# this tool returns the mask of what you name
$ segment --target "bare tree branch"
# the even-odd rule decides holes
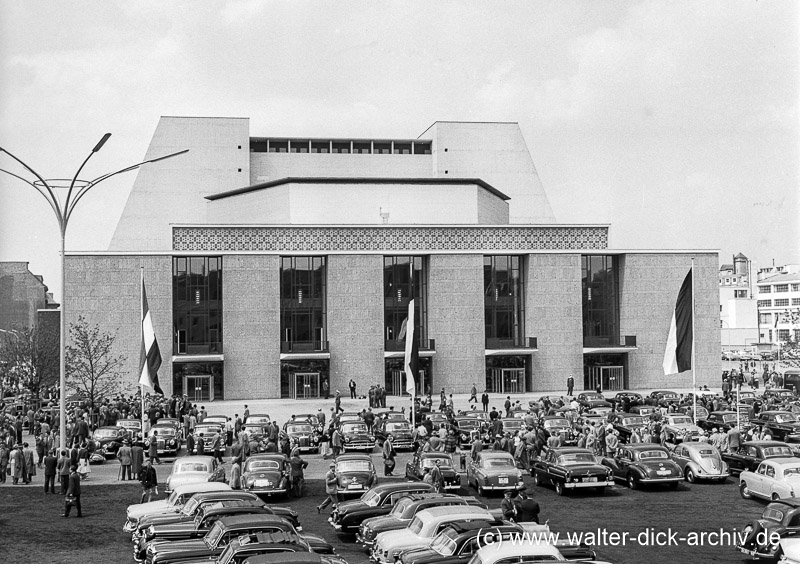
[[[114,395],[119,391],[121,383],[121,368],[125,361],[125,356],[113,354],[113,346],[117,336],[101,332],[98,324],[92,326],[80,315],[78,321],[70,325],[70,336],[71,344],[67,346],[66,356],[67,370],[67,385],[85,398],[93,409],[104,399]]]

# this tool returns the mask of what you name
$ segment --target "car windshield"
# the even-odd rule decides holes
[[[336,471],[339,472],[367,472],[371,471],[371,462],[364,460],[347,460],[345,461],[337,462]]]
[[[589,401],[600,400],[604,400],[604,397],[600,394],[583,394],[583,399]]]
[[[247,419],[246,424],[250,425],[254,425],[266,423],[270,422],[269,416],[249,416]]]
[[[139,428],[140,426],[140,422],[136,420],[130,421],[132,420],[122,420],[117,422],[117,426],[121,427],[132,428]]]
[[[418,535],[422,531],[423,523],[422,521],[418,516],[413,519],[409,525],[408,529],[413,533]]]
[[[522,427],[524,422],[520,419],[503,419],[503,426],[505,430],[511,430],[518,429]]]
[[[402,498],[395,504],[390,513],[393,517],[399,518],[405,510],[413,501],[411,498],[406,497]]]
[[[370,507],[376,507],[380,502],[380,495],[374,491],[370,490],[362,495],[360,501]]]
[[[219,427],[210,425],[206,426],[201,426],[199,425],[195,427],[195,434],[199,435],[201,432],[205,435],[212,435],[219,431]]]
[[[513,459],[509,458],[488,458],[483,460],[483,468],[516,468]]]
[[[175,506],[178,502],[179,494],[177,490],[174,490],[170,495],[168,499],[167,500],[167,504],[171,506]]]
[[[790,414],[786,413],[788,414],[780,414],[775,417],[776,422],[781,423],[796,422],[797,420],[794,414]]]
[[[556,418],[558,419],[549,419],[544,421],[545,428],[563,427],[567,427],[570,425],[566,419]]]
[[[367,429],[366,425],[362,423],[349,423],[342,425],[342,432],[347,433],[366,433]]]
[[[309,433],[313,432],[313,427],[310,425],[296,424],[287,426],[286,431],[288,433]]]
[[[595,463],[596,461],[593,455],[589,453],[571,453],[569,454],[563,454],[558,457],[558,464],[566,466],[571,465],[587,463]]]
[[[386,427],[387,431],[393,432],[402,431],[410,431],[410,424],[403,422],[390,422],[392,423],[387,423]]]
[[[449,458],[443,457],[437,457],[435,458],[427,458],[423,459],[422,464],[423,468],[431,468],[436,465],[436,462],[439,462],[439,466],[448,468],[452,467],[452,463]]]
[[[159,426],[152,429],[152,430],[158,432],[156,433],[160,436],[168,435],[166,436],[175,436],[176,432],[173,426]]]
[[[96,430],[94,434],[94,439],[100,439],[114,437],[118,435],[118,429],[105,429],[101,428]]]
[[[762,515],[763,519],[776,521],[778,522],[782,522],[784,518],[784,513],[777,509],[768,506],[764,511]]]
[[[622,424],[627,426],[631,426],[644,425],[644,419],[641,417],[627,417],[622,420]]]
[[[738,415],[734,414],[726,414],[722,416],[722,418],[723,422],[728,423],[736,421]]]
[[[639,460],[663,459],[667,459],[668,455],[665,451],[659,450],[649,450],[645,451],[641,451],[639,454]]]
[[[690,417],[686,416],[679,416],[670,418],[670,423],[676,425],[691,425],[692,421]]]
[[[454,538],[458,534],[452,529],[447,529],[435,537],[431,543],[430,548],[443,556],[451,556],[454,554],[457,547]]]
[[[208,472],[210,471],[207,464],[203,462],[186,461],[184,462],[176,463],[173,469],[173,474],[188,472]]]
[[[215,548],[219,540],[223,533],[223,526],[221,521],[217,521],[211,528],[203,539],[208,548],[212,549]]]
[[[272,460],[254,460],[252,459],[247,461],[246,470],[244,471],[253,471],[257,470],[261,471],[266,470],[280,470],[280,465],[278,461]]]
[[[460,429],[470,430],[478,428],[480,424],[478,420],[468,418],[466,419],[458,420],[458,424]]]
[[[764,458],[785,457],[792,457],[793,453],[791,449],[787,446],[777,446],[773,447],[765,447],[763,450],[763,454]]]
[[[794,467],[785,467],[783,470],[783,474],[785,478],[790,479],[796,479],[800,478],[800,466],[796,466]]]
[[[190,498],[182,508],[181,513],[187,516],[193,514],[199,504],[199,500],[195,497]]]

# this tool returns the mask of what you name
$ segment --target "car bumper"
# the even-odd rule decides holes
[[[374,539],[368,540],[363,538],[360,533],[356,533],[355,539],[357,544],[362,545],[370,554],[374,545]]]
[[[259,495],[284,494],[288,492],[288,488],[257,487],[252,487],[254,488],[244,489],[242,490]]]
[[[136,530],[137,525],[138,524],[129,520],[126,520],[124,525],[123,526],[123,532],[131,534],[132,532]]]
[[[681,482],[685,479],[681,476],[677,477],[652,478],[641,479],[640,483],[644,484],[667,483]]]
[[[369,487],[365,485],[361,486],[362,487],[354,488],[348,488],[344,489],[338,488],[335,495],[342,497],[349,496],[359,496],[369,489]]]
[[[610,486],[616,485],[613,479],[611,480],[599,480],[596,482],[565,482],[564,487],[568,489],[585,488],[605,487]]]
[[[448,491],[453,490],[458,490],[462,487],[460,483],[456,484],[448,484],[444,486],[444,489]]]
[[[482,489],[488,491],[509,491],[525,489],[525,484],[509,484],[507,485],[488,485],[482,486]]]
[[[756,550],[748,549],[740,545],[735,546],[740,552],[749,556],[752,560],[761,559],[767,559],[774,560],[776,557],[775,553],[771,552],[761,552]]]

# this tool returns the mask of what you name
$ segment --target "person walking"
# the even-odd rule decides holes
[[[60,458],[58,461],[56,468],[59,477],[60,487],[60,494],[66,496],[68,491],[70,470],[70,460],[67,454],[67,450],[63,449],[60,453]]]
[[[221,464],[224,463],[221,451],[222,443],[222,437],[218,431],[215,435],[212,445],[213,453],[214,458]]]
[[[338,414],[340,412],[344,412],[344,410],[341,406],[341,395],[339,390],[338,389],[335,393],[334,405],[335,409],[335,414]]]
[[[161,463],[160,459],[158,456],[158,440],[157,431],[153,430],[147,444],[148,446],[148,459],[160,465]]]
[[[468,401],[470,403],[477,403],[477,388],[475,384],[473,382],[471,389],[471,393],[470,397]]]
[[[574,378],[572,374],[571,373],[567,379],[567,393],[568,397],[573,395],[574,383]]]
[[[77,471],[77,465],[73,465],[69,467],[70,473],[68,479],[68,487],[65,498],[65,508],[63,518],[69,517],[72,507],[75,506],[77,511],[77,517],[82,518],[81,494],[80,477]]]
[[[384,461],[384,476],[392,476],[396,464],[395,460],[396,456],[396,451],[393,445],[393,437],[390,435],[384,442],[382,449],[382,453]]]
[[[17,485],[21,477],[24,483],[26,479],[25,470],[24,456],[22,452],[22,444],[16,444],[10,455],[10,472],[12,479],[12,484]]]
[[[120,479],[123,481],[133,480],[131,472],[132,455],[129,441],[125,439],[122,445],[117,452],[117,458],[120,464]]]
[[[44,475],[44,490],[45,494],[51,493],[55,494],[55,490],[54,486],[58,460],[55,455],[55,450],[50,450],[43,459]]]
[[[517,507],[511,497],[512,493],[509,489],[504,492],[504,498],[501,504],[500,508],[504,519],[514,522],[516,518],[517,514]]]
[[[144,464],[144,450],[140,443],[136,441],[131,448],[131,471],[134,476],[138,476],[142,469]]]
[[[291,452],[291,456],[289,461],[291,470],[291,486],[294,497],[299,498],[303,496],[304,490],[304,470],[308,465],[308,463],[300,457],[300,448],[295,447]]]
[[[332,505],[332,509],[336,509],[337,504],[336,493],[336,489],[338,482],[338,478],[335,471],[336,466],[335,463],[331,463],[325,477],[325,484],[327,497],[325,499],[317,508],[318,514],[329,505]]]
[[[331,435],[331,446],[333,453],[334,458],[338,457],[340,453],[341,455],[343,445],[342,436],[338,428],[336,428]]]
[[[147,496],[147,502],[153,501],[152,500],[153,495],[157,495],[157,485],[158,485],[156,472],[152,465],[153,463],[152,458],[148,458],[146,465],[141,471],[139,475],[139,480],[143,489],[140,503],[144,503]]]
[[[355,381],[351,378],[348,384],[348,385],[350,392],[350,397],[351,399],[355,399],[357,398],[356,389],[357,385]]]
[[[240,454],[234,457],[232,461],[231,471],[229,478],[228,483],[232,490],[237,490],[241,489],[241,463],[242,459]]]
[[[25,484],[30,484],[33,478],[36,474],[36,467],[34,453],[27,442],[23,443],[23,448],[22,452],[24,464],[24,480]]]

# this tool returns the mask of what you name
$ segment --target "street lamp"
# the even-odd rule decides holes
[[[0,153],[5,153],[37,178],[31,181],[19,175],[4,169],[0,171],[21,180],[32,187],[45,198],[55,214],[60,229],[60,261],[62,293],[60,323],[60,340],[59,423],[60,447],[63,451],[66,447],[66,379],[65,356],[66,350],[65,238],[69,220],[77,204],[89,190],[101,182],[118,174],[135,170],[148,163],[153,163],[189,152],[184,150],[153,159],[149,159],[88,181],[78,179],[78,175],[92,156],[99,151],[110,137],[112,133],[106,133],[95,146],[80,166],[72,179],[54,179],[46,180],[23,161],[0,146]],[[67,191],[63,202],[55,192],[60,189]]]

